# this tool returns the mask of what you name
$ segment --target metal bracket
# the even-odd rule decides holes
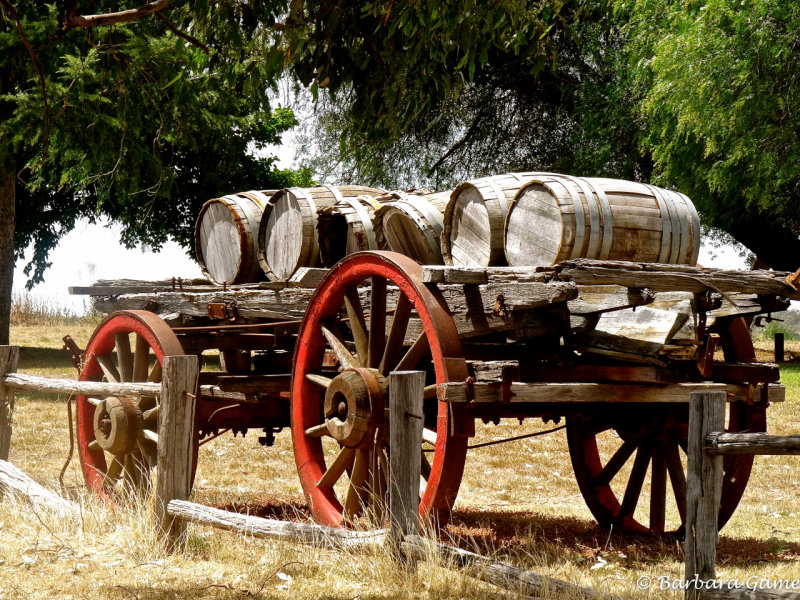
[[[235,300],[228,303],[209,303],[207,309],[209,318],[214,319],[224,319],[234,323],[239,318],[237,306]]]

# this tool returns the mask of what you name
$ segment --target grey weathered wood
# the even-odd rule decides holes
[[[724,270],[694,267],[683,265],[670,265],[615,261],[599,261],[584,259],[562,261],[558,266],[559,278],[583,285],[615,284],[630,287],[646,287],[656,292],[665,291],[678,291],[701,292],[705,291],[734,292],[780,296],[791,299],[800,299],[800,292],[787,284],[785,280],[786,272],[777,272],[760,270],[746,271]]]
[[[484,581],[511,591],[515,594],[522,593],[537,597],[544,593],[546,597],[615,600],[622,600],[616,596],[597,593],[591,589],[548,577],[479,555],[469,551],[438,543],[433,552],[429,541],[417,535],[407,535],[400,544],[401,551],[408,557],[420,560],[428,560],[432,554],[438,554],[445,563],[462,567],[470,575]]]
[[[64,517],[77,518],[81,514],[78,506],[40,485],[15,466],[5,460],[0,460],[0,497],[8,494],[13,495],[26,501],[36,510],[45,509]]]
[[[721,457],[711,456],[704,451],[705,441],[709,433],[722,430],[725,426],[726,394],[721,391],[696,391],[691,394],[689,419],[687,477],[685,560],[685,579],[688,583],[685,595],[686,600],[695,600],[701,597],[700,591],[703,587],[694,584],[696,574],[699,581],[710,581],[716,578],[715,566],[718,537],[718,515],[722,490],[723,465]]]
[[[289,286],[294,287],[309,288],[313,289],[317,287],[329,270],[324,268],[319,268],[304,267],[297,269],[288,282]]]
[[[161,395],[162,389],[162,383],[136,382],[107,382],[81,381],[69,379],[58,379],[22,374],[12,373],[0,379],[0,383],[12,390],[26,392],[82,395],[99,397],[110,396],[147,397],[157,397]],[[222,390],[219,386],[211,385],[201,385],[199,391],[201,396],[212,399],[223,399],[235,401],[246,401],[246,395],[242,393]]]
[[[748,399],[748,386],[734,383],[674,383],[669,385],[594,383],[544,383],[512,382],[508,384],[477,382],[471,385],[475,402],[505,402],[572,403],[601,402],[616,403],[625,402],[688,403],[690,393],[703,390],[721,391],[731,402],[742,402]],[[446,383],[438,386],[437,393],[439,400],[449,402],[467,402],[471,399],[468,394],[470,387],[467,383]],[[785,387],[771,383],[768,388],[770,402],[783,401],[785,397]],[[761,386],[755,388],[753,398],[759,398]],[[504,390],[508,390],[511,395],[504,399]]]
[[[657,296],[648,288],[630,288],[622,286],[608,285],[610,286],[584,286],[579,288],[578,297],[568,302],[568,307],[571,313],[576,315],[594,313],[602,313],[620,310],[645,305],[653,302]]]
[[[403,536],[418,533],[419,525],[418,521],[422,434],[424,421],[423,406],[425,375],[424,371],[395,371],[389,374],[390,444],[390,543],[395,546]]]
[[[186,500],[190,491],[192,451],[194,440],[196,394],[199,369],[199,358],[193,355],[165,356],[163,364],[161,404],[158,419],[158,432],[159,438],[157,460],[156,504],[155,508],[157,525],[165,535],[170,546],[176,548],[181,544],[186,530],[186,523],[169,515],[166,507],[171,500]]]
[[[474,284],[515,282],[546,282],[553,278],[551,274],[540,270],[536,267],[505,267],[501,266],[481,267],[447,266],[439,265],[424,265],[422,279],[423,283],[449,283]]]
[[[726,433],[714,432],[707,437],[705,449],[707,453],[713,456],[720,455],[800,455],[800,435],[788,436],[777,436],[764,433]]]
[[[386,537],[386,530],[379,530],[359,532],[308,523],[302,523],[274,520],[226,511],[178,499],[169,501],[166,512],[172,517],[203,525],[209,526],[259,538],[288,540],[300,543],[351,549],[382,544]]]
[[[19,347],[15,346],[0,346],[0,460],[8,460],[12,433],[14,402],[14,388],[8,385],[4,380],[5,374],[15,373],[17,369],[19,357]]]

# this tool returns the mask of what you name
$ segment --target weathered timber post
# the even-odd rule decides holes
[[[168,356],[164,358],[163,367],[161,401],[158,422],[158,443],[156,497],[156,520],[159,528],[165,535],[171,548],[177,548],[182,543],[186,528],[186,523],[169,515],[166,507],[172,499],[187,500],[189,495],[196,398],[199,368],[199,358],[193,355],[184,356]]]
[[[778,332],[774,334],[774,360],[776,363],[780,363],[784,362],[785,358],[785,338],[784,333]]]
[[[718,536],[718,514],[720,504],[723,472],[721,456],[712,456],[705,451],[706,439],[710,433],[724,431],[725,423],[726,391],[699,391],[691,393],[688,440],[685,563],[685,578],[687,582],[685,596],[686,600],[696,600],[702,597],[703,583],[716,578],[715,565]]]
[[[14,404],[14,389],[3,385],[3,380],[6,374],[12,373],[16,372],[19,358],[19,347],[15,346],[0,346],[0,460],[7,461],[9,457],[11,437],[12,433],[12,423]]]
[[[423,404],[425,373],[421,371],[395,371],[389,375],[390,433],[390,522],[389,543],[391,547],[397,549],[404,536],[418,534],[419,488],[420,484],[422,435],[424,419]]]

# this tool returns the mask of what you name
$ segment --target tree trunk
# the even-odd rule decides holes
[[[15,178],[13,173],[0,166],[0,345],[9,345],[9,337],[11,302],[14,267],[15,200]]]

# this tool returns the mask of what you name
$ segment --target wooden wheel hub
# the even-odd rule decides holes
[[[376,369],[357,368],[342,372],[333,379],[325,394],[324,409],[327,428],[331,436],[344,446],[354,448],[371,443],[373,433],[382,422],[384,401],[387,390],[386,381]]]
[[[139,432],[141,428],[142,414],[139,408],[128,398],[107,397],[97,405],[94,414],[94,427],[95,439],[102,449],[116,455],[129,453],[136,449]]]

